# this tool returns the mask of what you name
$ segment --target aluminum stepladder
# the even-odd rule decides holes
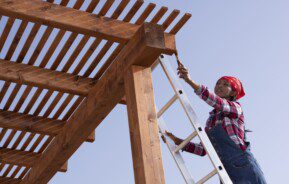
[[[166,144],[178,167],[184,179],[187,184],[200,184],[204,183],[214,176],[214,175],[218,174],[219,177],[223,184],[233,184],[226,171],[216,152],[209,139],[203,128],[199,125],[197,117],[192,107],[188,98],[183,89],[179,79],[174,72],[169,62],[163,54],[158,60],[175,93],[173,97],[159,110],[157,114],[158,120],[158,124],[160,133],[164,136],[166,140]],[[205,149],[210,160],[214,167],[214,170],[212,171],[203,178],[197,182],[194,181],[186,166],[181,154],[180,155],[180,150],[196,136],[198,136]],[[178,99],[195,131],[186,138],[180,145],[176,146],[172,140],[165,134],[165,131],[168,130],[164,121],[162,117],[163,113]]]

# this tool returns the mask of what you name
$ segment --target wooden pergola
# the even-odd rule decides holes
[[[5,47],[7,51],[0,60],[0,78],[2,86],[0,94],[0,101],[3,106],[0,111],[1,142],[0,155],[0,172],[3,173],[0,178],[0,183],[13,183],[38,184],[47,183],[58,171],[65,172],[67,168],[67,161],[84,141],[93,142],[95,129],[119,102],[127,105],[135,178],[135,183],[165,183],[161,155],[160,146],[152,85],[151,68],[161,54],[172,54],[176,53],[175,40],[175,35],[192,16],[186,13],[180,16],[180,11],[176,10],[169,12],[167,7],[158,7],[154,4],[145,2],[141,0],[123,0],[116,2],[112,0],[106,0],[102,3],[98,0],[68,0],[48,1],[34,0],[0,0],[0,13],[2,33],[0,39],[0,51]]]

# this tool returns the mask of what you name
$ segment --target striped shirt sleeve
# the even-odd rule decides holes
[[[206,152],[202,144],[200,142],[199,144],[195,143],[189,142],[182,150],[187,152],[195,154],[201,156],[205,156],[206,154]]]
[[[196,94],[209,105],[215,108],[216,109],[221,111],[230,116],[230,118],[238,118],[241,114],[242,116],[242,111],[241,107],[237,102],[231,101],[228,100],[220,97],[214,93],[210,91],[209,91],[207,87],[203,85],[201,85],[199,89],[195,91]]]

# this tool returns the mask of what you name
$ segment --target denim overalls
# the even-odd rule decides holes
[[[254,157],[250,151],[249,144],[245,151],[241,150],[233,141],[228,135],[220,124],[207,131],[207,133],[212,143],[222,162],[226,170],[234,184],[266,184],[266,182],[262,171],[261,170],[259,165]]]

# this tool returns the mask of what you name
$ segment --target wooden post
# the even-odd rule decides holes
[[[158,135],[158,131],[156,111],[154,100],[152,81],[151,71],[151,67],[132,66],[127,72],[124,78],[125,84],[125,90],[129,123],[131,144],[135,177],[135,184],[165,184],[161,152],[159,139]]]

